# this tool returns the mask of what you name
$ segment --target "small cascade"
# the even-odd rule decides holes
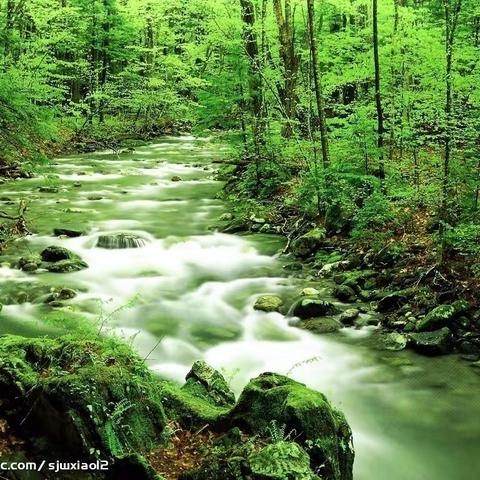
[[[97,240],[96,247],[106,249],[125,249],[140,248],[144,247],[147,243],[145,239],[134,234],[128,233],[114,233],[112,234],[107,234],[99,236]]]

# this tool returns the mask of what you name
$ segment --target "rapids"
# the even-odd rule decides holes
[[[217,196],[222,184],[214,179],[214,161],[222,158],[225,149],[207,140],[181,137],[169,138],[117,155],[107,151],[58,159],[39,178],[21,180],[1,185],[4,204],[26,197],[30,204],[29,219],[36,234],[15,244],[2,260],[13,260],[26,253],[38,251],[49,245],[61,245],[79,254],[89,265],[88,269],[70,274],[24,273],[5,265],[0,266],[0,293],[15,293],[20,288],[67,286],[81,293],[68,302],[67,311],[99,324],[102,332],[126,337],[158,374],[181,382],[193,362],[202,358],[224,373],[237,395],[249,378],[267,370],[285,374],[325,393],[346,415],[353,429],[356,451],[355,480],[473,480],[480,471],[479,441],[480,437],[480,376],[457,356],[429,359],[407,352],[394,353],[374,351],[367,345],[371,329],[356,331],[350,328],[333,335],[318,336],[289,325],[289,320],[277,313],[256,312],[252,306],[260,294],[275,293],[292,297],[303,287],[296,278],[290,278],[283,267],[288,260],[277,255],[283,244],[283,239],[268,235],[235,236],[218,233],[211,228],[226,208]],[[5,305],[0,315],[0,332],[27,335],[56,335],[72,329],[71,323],[61,324],[47,320],[46,307],[29,302]],[[127,248],[98,247],[99,238],[118,232],[142,241],[126,243]],[[75,238],[52,237],[53,228],[69,228],[85,231],[85,235]],[[52,186],[57,193],[39,192],[41,186]],[[329,281],[323,281],[324,293],[328,297]]]

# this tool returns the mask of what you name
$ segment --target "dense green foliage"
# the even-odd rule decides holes
[[[80,138],[102,140],[110,146],[127,133],[141,135],[165,132],[173,128],[220,129],[238,133],[238,168],[234,191],[256,198],[256,205],[271,203],[272,197],[281,197],[302,216],[323,218],[331,205],[339,204],[357,239],[372,240],[372,232],[385,231],[380,243],[420,228],[439,241],[439,258],[459,249],[476,259],[471,223],[477,223],[480,188],[479,86],[480,10],[475,0],[389,0],[380,2],[368,0],[237,0],[56,0],[4,0],[1,8],[3,71],[0,79],[1,159],[30,161],[54,141],[63,141],[74,133]]]

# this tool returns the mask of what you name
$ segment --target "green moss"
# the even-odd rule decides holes
[[[312,471],[310,467],[310,459],[307,453],[297,444],[293,442],[280,441],[276,443],[268,445],[260,450],[250,455],[249,461],[252,472],[257,478],[276,480],[311,480],[320,479]]]
[[[448,325],[449,322],[459,315],[468,311],[470,307],[468,303],[462,300],[460,300],[448,305],[440,305],[432,310],[422,319],[417,323],[417,331],[434,330]]]
[[[160,398],[160,386],[139,357],[126,345],[114,339],[103,340],[92,338],[81,340],[71,337],[63,337],[56,339],[27,339],[20,337],[7,336],[0,339],[0,398],[3,412],[28,435],[46,437],[52,444],[61,445],[64,452],[74,452],[78,456],[87,457],[100,452],[104,455],[117,456],[133,451],[146,451],[159,442],[161,433],[166,422]]]
[[[218,406],[209,398],[205,396],[205,392],[200,385],[187,382],[184,387],[180,387],[175,384],[168,382],[163,382],[161,388],[161,398],[168,417],[177,421],[185,428],[201,428],[207,424],[213,426],[217,425],[219,419],[229,411],[230,407],[226,406]]]

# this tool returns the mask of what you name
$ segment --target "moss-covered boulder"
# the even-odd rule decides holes
[[[73,252],[63,247],[57,246],[49,246],[42,251],[40,255],[42,260],[46,262],[55,262],[63,260],[72,260],[77,259],[80,257]]]
[[[329,317],[324,317],[322,318],[314,318],[300,321],[296,326],[300,328],[318,334],[323,334],[332,333],[340,330],[343,326],[339,321],[333,318]]]
[[[355,291],[349,286],[345,284],[341,284],[343,285],[338,285],[333,289],[332,294],[335,298],[343,302],[351,302],[355,301],[356,295],[355,296]]]
[[[313,469],[321,469],[321,478],[325,480],[351,480],[354,455],[352,443],[352,433],[343,415],[334,409],[322,394],[286,377],[270,373],[266,373],[250,381],[243,391],[237,404],[226,419],[230,424],[235,425],[248,432],[261,435],[266,433],[273,423],[284,426],[285,432],[293,432],[298,443],[308,449]]]
[[[101,452],[103,458],[114,458],[133,452],[144,452],[159,443],[166,421],[162,406],[159,384],[139,357],[127,346],[114,340],[79,340],[66,337],[55,339],[28,339],[20,337],[9,336],[0,338],[0,414],[26,439],[45,439],[51,451],[56,451],[60,458],[91,459]]]
[[[339,310],[332,303],[325,301],[313,298],[302,298],[293,305],[292,310],[292,314],[297,317],[301,319],[306,319],[326,316],[338,314]]]
[[[446,327],[430,332],[422,332],[412,333],[408,335],[410,346],[419,353],[430,356],[444,355],[452,352],[452,337],[450,329]]]
[[[325,229],[317,227],[311,230],[305,234],[297,238],[292,244],[292,251],[296,256],[305,258],[313,255],[317,250],[323,246],[326,235]]]
[[[416,330],[421,332],[424,331],[432,331],[449,325],[454,319],[468,311],[470,307],[467,301],[459,300],[451,304],[438,306],[429,312],[424,318],[419,320],[416,326]]]
[[[195,363],[186,377],[186,383],[181,387],[171,382],[163,382],[161,387],[162,401],[168,417],[177,421],[185,428],[191,429],[200,428],[206,425],[216,427],[220,418],[230,410],[236,401],[234,395],[230,390],[223,376],[204,362],[200,361]]]
[[[62,260],[52,263],[46,265],[46,269],[50,272],[55,273],[70,273],[80,271],[84,269],[88,268],[88,264],[79,258],[74,260]]]
[[[259,311],[270,312],[274,312],[278,311],[283,304],[283,300],[279,297],[275,295],[266,295],[259,297],[256,301],[254,305],[254,309]]]

